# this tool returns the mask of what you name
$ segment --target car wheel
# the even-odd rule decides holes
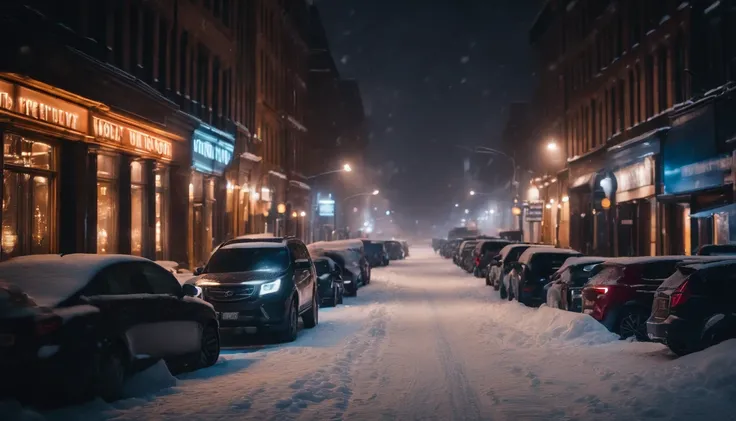
[[[296,301],[293,301],[288,312],[287,317],[287,325],[284,331],[279,334],[279,340],[282,342],[292,342],[297,339],[298,325],[298,310]]]
[[[99,397],[108,402],[112,402],[121,398],[126,377],[126,370],[123,358],[123,351],[118,347],[114,347],[105,351],[99,357],[99,363],[95,381],[94,389]]]
[[[319,311],[319,307],[316,300],[316,295],[315,293],[312,304],[312,308],[302,316],[303,324],[304,322],[304,327],[310,329],[316,327],[318,323]]]
[[[500,298],[504,300],[508,299],[508,294],[504,284],[502,283],[501,282],[500,289]]]
[[[491,286],[491,285],[490,281],[488,277],[487,278],[486,276],[485,281],[486,286]]]
[[[219,358],[220,352],[220,341],[219,330],[216,325],[206,325],[202,333],[200,354],[197,368],[202,368],[209,367],[215,364]]]
[[[647,341],[648,339],[646,328],[646,323],[647,317],[642,310],[631,308],[633,309],[625,309],[620,319],[618,327],[618,333],[622,339],[633,337],[640,341]]]

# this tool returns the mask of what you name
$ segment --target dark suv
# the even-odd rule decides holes
[[[213,254],[204,268],[198,270],[198,277],[190,281],[201,289],[202,298],[213,305],[218,314],[221,328],[244,328],[246,332],[269,331],[276,333],[281,341],[294,341],[297,335],[297,317],[302,316],[305,328],[313,328],[318,324],[317,278],[314,266],[306,246],[297,238],[280,238],[267,241],[233,241],[224,243]]]

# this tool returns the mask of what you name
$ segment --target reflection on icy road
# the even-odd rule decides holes
[[[374,281],[354,299],[347,298],[345,306],[322,310],[318,328],[301,331],[296,343],[284,345],[235,346],[224,351],[220,362],[214,367],[174,379],[159,365],[137,379],[133,398],[110,405],[99,402],[43,414],[48,420],[123,420],[236,420],[247,419],[270,420],[380,420],[507,420],[557,420],[726,419],[736,414],[734,343],[727,343],[703,353],[676,360],[661,345],[621,342],[588,317],[546,309],[530,309],[500,301],[489,287],[426,249],[414,249],[411,258],[374,271]]]

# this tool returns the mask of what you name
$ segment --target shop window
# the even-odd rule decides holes
[[[193,244],[195,265],[200,266],[205,263],[214,245],[213,242],[213,208],[215,204],[214,190],[215,184],[214,179],[194,171],[192,178],[191,188],[193,203]]]
[[[102,254],[111,254],[117,252],[118,239],[117,235],[118,229],[118,160],[116,156],[104,155],[100,154],[97,158],[97,213],[97,253]]]
[[[147,240],[145,228],[148,226],[146,218],[147,214],[146,188],[147,180],[143,164],[139,161],[133,161],[130,166],[131,176],[131,254],[141,257]]]
[[[32,254],[46,254],[52,251],[53,243],[52,239],[53,203],[52,199],[54,176],[54,149],[50,145],[32,140],[16,135],[8,134],[3,137],[3,149],[5,165],[3,171],[2,226],[0,241],[3,259],[16,256]]]
[[[158,167],[155,172],[155,254],[157,260],[164,260],[167,258],[168,244],[167,239],[168,225],[167,225],[169,209],[169,173],[167,168],[163,167]]]

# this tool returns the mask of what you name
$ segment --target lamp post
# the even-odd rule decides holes
[[[348,164],[344,164],[341,168],[334,170],[328,171],[310,176],[306,177],[305,178],[309,180],[326,175],[332,174],[340,172],[352,172],[352,167]]]
[[[343,209],[346,202],[357,197],[370,196],[375,196],[379,194],[381,192],[377,189],[373,190],[374,191],[355,194],[342,199],[340,208]],[[335,215],[337,215],[337,212],[335,212]],[[337,228],[337,222],[336,224],[336,230]]]

